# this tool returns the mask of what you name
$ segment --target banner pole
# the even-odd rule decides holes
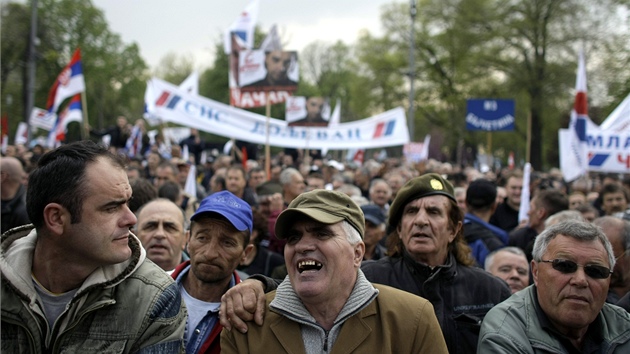
[[[526,153],[526,162],[530,162],[531,146],[531,129],[532,123],[531,110],[528,114],[527,125],[527,134]]]
[[[489,161],[492,160],[493,160],[492,147],[492,133],[493,132],[489,131],[487,133],[487,147],[488,163],[490,166],[493,161]]]
[[[270,98],[269,91],[266,91],[265,99],[266,101],[266,132],[265,155],[265,171],[267,176],[267,180],[270,180],[271,175],[270,168],[271,170],[270,151]]]
[[[87,140],[89,135],[88,132],[89,127],[88,116],[87,104],[86,97],[86,93],[84,90],[81,94],[82,107],[83,117],[82,121],[83,129],[81,129],[81,135],[83,140]]]

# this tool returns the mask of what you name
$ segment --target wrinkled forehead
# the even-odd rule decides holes
[[[600,239],[596,238],[592,240],[582,240],[562,234],[558,234],[550,241],[544,256],[551,256],[559,258],[567,258],[571,259],[582,258],[586,258],[590,261],[599,261],[608,263],[608,258],[606,250]]]

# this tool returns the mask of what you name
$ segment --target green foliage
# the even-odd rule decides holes
[[[519,162],[526,158],[526,142],[529,117],[532,125],[531,160],[536,170],[558,165],[557,130],[567,126],[573,99],[578,48],[584,47],[587,55],[590,117],[598,124],[630,93],[630,33],[623,15],[630,5],[626,0],[418,0],[414,27],[415,69],[412,76],[409,70],[409,56],[411,24],[408,1],[384,6],[381,19],[382,34],[378,35],[363,30],[356,44],[313,42],[299,54],[301,77],[297,95],[329,97],[333,106],[338,98],[342,103],[342,122],[362,119],[397,106],[407,107],[410,78],[414,80],[415,131],[412,136],[414,141],[421,141],[425,134],[431,134],[440,145],[445,158],[464,163],[464,150],[474,150],[487,143],[487,133],[465,131],[466,100],[470,98],[513,98],[516,102],[516,131],[492,134],[492,147],[497,156],[506,157],[509,151],[514,151]],[[35,105],[43,106],[52,83],[76,47],[81,47],[85,72],[90,123],[98,127],[111,125],[118,114],[128,115],[132,120],[142,113],[147,67],[136,44],[125,45],[118,35],[110,32],[102,12],[89,1],[73,0],[40,0],[37,35],[39,39]],[[23,115],[24,69],[30,19],[30,7],[19,3],[2,3],[1,77],[3,113],[9,113],[12,133]],[[229,104],[228,77],[228,58],[223,52],[222,38],[216,40],[214,62],[200,72],[199,95]],[[195,67],[193,60],[179,53],[168,53],[152,74],[178,85]],[[272,105],[271,116],[278,118],[284,117],[284,104]],[[255,42],[259,45],[266,34],[257,28]],[[265,115],[265,107],[251,110]],[[225,138],[211,137],[219,142]]]
[[[35,92],[35,107],[45,107],[49,90],[57,76],[69,61],[72,54],[76,48],[81,48],[84,76],[85,75],[88,118],[90,125],[98,127],[113,125],[118,115],[126,115],[132,120],[141,117],[144,103],[142,93],[145,87],[147,65],[140,56],[137,44],[125,45],[119,36],[110,31],[102,11],[94,6],[91,1],[75,0],[39,0],[38,5],[38,37]],[[18,92],[18,85],[24,87],[25,73],[21,68],[25,66],[25,50],[27,46],[30,21],[30,6],[13,3],[3,3],[2,8],[2,81],[2,96],[5,101],[8,94],[14,97],[11,112],[11,132],[18,123],[17,117],[25,117],[24,107],[20,105],[23,96]],[[16,30],[5,30],[5,26]]]

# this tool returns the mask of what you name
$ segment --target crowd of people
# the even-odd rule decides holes
[[[317,353],[342,352],[445,353],[630,352],[630,180],[629,175],[593,174],[565,184],[557,169],[533,173],[526,187],[520,169],[481,172],[432,160],[410,165],[403,158],[369,159],[362,163],[336,161],[306,152],[286,150],[273,157],[269,175],[255,155],[245,161],[243,154],[208,154],[210,146],[193,130],[190,137],[164,151],[159,142],[130,157],[121,142],[108,148],[88,140],[67,144],[53,150],[10,145],[0,160],[2,207],[2,328],[0,346],[3,352],[83,351],[220,353],[291,352]],[[521,199],[524,186],[531,194],[525,219]],[[115,316],[130,318],[121,325]]]

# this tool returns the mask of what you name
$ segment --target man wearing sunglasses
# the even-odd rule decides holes
[[[485,353],[630,353],[630,315],[621,308],[605,303],[615,258],[610,243],[600,228],[589,223],[570,221],[557,224],[547,229],[537,237],[533,250],[532,272],[534,284],[490,310],[482,323],[478,352]]]

